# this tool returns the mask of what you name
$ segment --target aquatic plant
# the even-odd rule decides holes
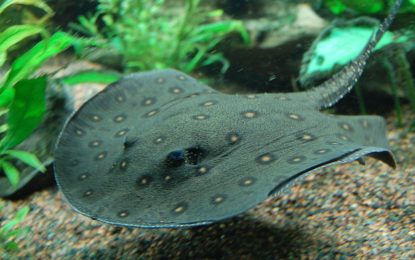
[[[57,184],[69,203],[76,211],[93,219],[120,226],[153,228],[170,227],[185,227],[208,224],[234,216],[253,207],[271,195],[280,192],[296,180],[326,166],[364,160],[362,156],[371,156],[395,168],[395,161],[385,135],[386,125],[385,120],[377,116],[338,116],[320,112],[336,103],[351,90],[361,75],[373,49],[390,25],[400,6],[398,0],[389,15],[381,24],[356,58],[326,81],[312,89],[302,92],[278,94],[233,95],[221,93],[185,74],[173,69],[152,71],[132,74],[111,85],[83,105],[68,121],[61,133],[55,150],[55,173]]]
[[[18,250],[18,245],[15,240],[22,237],[29,232],[29,228],[27,227],[20,228],[16,228],[16,224],[17,225],[24,220],[29,211],[29,207],[25,206],[17,211],[14,217],[7,222],[0,220],[0,256],[6,259],[10,259],[8,257],[11,252]],[[3,205],[0,201],[0,213],[3,209]]]
[[[88,18],[81,16],[78,23],[71,26],[88,37],[79,41],[77,46],[78,51],[87,57],[97,53],[121,56],[121,63],[125,71],[131,71],[167,68],[173,67],[189,73],[199,66],[207,65],[217,62],[222,62],[224,72],[228,66],[226,59],[220,53],[214,51],[214,47],[230,33],[235,32],[242,36],[245,43],[249,43],[249,35],[240,21],[232,20],[218,20],[223,15],[221,10],[206,11],[200,5],[200,0],[184,0],[182,5],[170,6],[163,0],[128,0],[124,1],[116,0],[100,0],[95,15]],[[95,47],[91,53],[91,47]]]
[[[4,30],[15,24],[26,24],[42,26],[52,17],[54,13],[52,9],[42,0],[4,0],[0,5],[0,31]],[[35,15],[33,11],[33,7],[43,12],[40,16]],[[27,8],[21,8],[21,6],[29,7]],[[37,15],[40,12],[36,12]]]
[[[10,162],[13,159],[17,159],[41,171],[46,170],[40,162],[35,156],[27,152],[11,150],[16,146],[25,140],[42,121],[45,111],[45,91],[47,84],[47,80],[45,76],[35,78],[31,78],[33,72],[42,65],[45,61],[66,49],[70,46],[72,39],[69,35],[58,32],[49,37],[41,41],[28,51],[15,60],[0,83],[0,105],[3,114],[7,112],[7,124],[2,126],[2,132],[6,132],[0,142],[0,166],[12,185],[16,186],[19,181],[18,169]],[[0,37],[0,42],[4,42]]]
[[[394,4],[394,0],[324,0],[325,5],[327,6],[332,13],[336,14],[340,14],[346,11],[352,11],[357,12],[363,14],[371,14],[384,13],[388,11],[388,8]],[[415,0],[405,0],[402,5],[400,12],[415,12]]]
[[[358,18],[350,21],[336,21],[319,35],[310,48],[304,56],[300,72],[300,83],[305,87],[311,87],[315,82],[325,78],[358,56],[359,52],[363,47],[366,39],[371,37],[373,29],[373,24],[377,24],[376,20],[368,18]],[[375,49],[382,53],[378,56],[379,64],[387,69],[392,87],[390,93],[394,98],[398,124],[402,125],[402,119],[400,106],[398,89],[402,90],[411,104],[413,111],[415,111],[415,89],[409,64],[405,53],[414,49],[415,34],[411,28],[397,32],[386,32]],[[366,113],[366,108],[364,98],[359,85],[355,89],[358,99],[361,113]],[[342,46],[348,46],[347,52]],[[392,48],[395,53],[391,53]],[[389,65],[393,62],[394,66]]]

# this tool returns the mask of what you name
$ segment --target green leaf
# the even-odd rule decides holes
[[[0,109],[8,107],[10,105],[14,98],[15,92],[14,88],[10,87],[6,89],[0,94]]]
[[[27,80],[23,80],[17,83],[15,87],[15,98],[10,106],[7,121],[9,127],[5,137],[0,141],[0,151],[5,151],[19,144],[30,135],[35,128],[40,124],[43,118],[46,108],[45,92],[47,81],[45,77]]]
[[[311,74],[325,72],[330,72],[337,65],[345,65],[353,59],[357,57],[368,41],[372,34],[373,30],[372,28],[364,27],[346,27],[344,28],[341,27],[337,28],[333,28],[329,35],[318,42],[313,52],[312,58],[308,64],[306,74]],[[400,42],[406,40],[403,38],[395,39],[393,33],[387,31],[375,49],[379,49],[393,42]],[[343,48],[344,46],[348,46],[348,48]]]
[[[24,220],[30,210],[31,209],[27,206],[24,207],[18,210],[15,217],[9,221],[4,225],[0,228],[0,232],[10,236],[9,234],[15,226]],[[26,229],[23,228],[23,232],[27,232]],[[14,233],[10,234],[13,235],[13,234]],[[17,234],[19,233],[18,231]]]
[[[42,172],[46,172],[46,168],[44,166],[38,159],[34,154],[25,151],[15,150],[8,150],[2,153],[3,154],[9,155],[14,158],[22,161],[28,165]]]
[[[18,210],[14,219],[19,223],[24,220],[24,219],[27,215],[29,213],[30,209],[28,206],[26,206]]]
[[[24,39],[37,34],[41,33],[45,33],[45,31],[42,27],[38,26],[30,25],[16,25],[8,28],[4,31],[0,33],[0,66],[2,66],[6,60],[7,54],[8,49],[12,47]]]
[[[5,248],[8,251],[15,251],[19,249],[19,248],[17,243],[13,241],[10,241],[6,243]]]
[[[0,164],[11,185],[15,187],[19,182],[20,178],[19,176],[19,172],[16,167],[15,167],[11,164],[5,160],[1,160],[3,161],[0,161]]]
[[[119,75],[115,73],[102,71],[84,71],[86,72],[82,72],[64,77],[60,79],[63,83],[70,85],[74,85],[82,83],[98,83],[109,84],[114,82],[120,79],[120,75]]]
[[[12,5],[18,4],[25,5],[33,6],[43,10],[45,12],[49,15],[51,15],[53,14],[53,10],[45,3],[43,1],[35,0],[5,0],[0,6],[0,14],[6,9]]]
[[[347,8],[348,7],[341,2],[343,1],[337,0],[327,0],[325,1],[327,6],[330,10],[332,13],[336,14],[340,14],[344,12]]]
[[[48,59],[54,56],[63,51],[69,47],[73,41],[73,37],[72,37],[65,33],[61,32],[57,32],[49,38],[43,40],[38,43],[31,49],[15,60],[12,65],[9,74],[8,72],[7,78],[0,92],[0,93],[9,87],[13,86],[19,81],[23,79],[27,78],[35,71]]]

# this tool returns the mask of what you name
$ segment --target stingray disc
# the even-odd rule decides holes
[[[137,227],[173,227],[206,224],[236,215],[254,206],[298,177],[326,165],[349,162],[368,154],[375,155],[393,165],[393,160],[389,154],[384,133],[384,120],[378,117],[364,116],[341,117],[320,113],[307,102],[296,102],[297,95],[266,94],[241,96],[221,94],[199,83],[194,79],[176,70],[164,70],[131,75],[108,87],[85,104],[71,117],[61,134],[55,154],[55,171],[58,185],[73,208],[84,215],[112,224]]]

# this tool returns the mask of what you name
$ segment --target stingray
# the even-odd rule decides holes
[[[74,210],[93,219],[120,226],[153,228],[170,227],[184,227],[208,224],[234,216],[254,207],[271,195],[282,191],[296,181],[310,173],[327,166],[360,160],[364,156],[371,156],[395,168],[395,162],[386,140],[384,119],[377,116],[336,116],[318,111],[332,105],[348,93],[360,76],[372,50],[392,21],[401,1],[397,1],[391,13],[380,25],[359,57],[322,84],[308,91],[284,94],[229,95],[221,93],[181,72],[171,69],[131,74],[110,85],[88,101],[69,119],[61,133],[55,152],[55,172],[57,184]]]

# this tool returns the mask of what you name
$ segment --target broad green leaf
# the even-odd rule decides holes
[[[326,4],[332,13],[336,14],[340,14],[344,12],[345,10],[349,8],[354,10],[360,13],[369,14],[373,14],[381,12],[384,8],[384,0],[372,0],[368,1],[356,0],[325,0]]]
[[[17,186],[17,185],[19,182],[20,178],[18,169],[11,164],[5,160],[1,160],[0,163],[1,167],[3,170],[3,171],[7,177],[12,186]]]
[[[13,86],[19,81],[23,79],[27,78],[35,71],[48,59],[54,56],[63,51],[69,47],[73,41],[73,37],[65,33],[61,32],[57,32],[49,38],[43,40],[38,43],[32,48],[14,61],[8,74],[5,82],[0,93],[5,89],[9,87]]]
[[[0,151],[5,151],[19,144],[30,135],[35,128],[41,123],[46,109],[45,106],[45,92],[47,81],[45,77],[40,78],[20,81],[15,85],[15,98],[10,106],[7,121],[9,128],[5,136],[0,143]]]
[[[8,150],[2,153],[8,155],[9,155],[14,158],[20,160],[30,166],[42,172],[46,171],[46,169],[44,166],[38,159],[34,154],[25,151],[17,150]]]
[[[0,33],[0,66],[2,66],[6,60],[7,56],[7,52],[9,48],[13,47],[16,44],[24,39],[37,34],[44,32],[44,30],[42,27],[30,25],[16,25],[8,28],[4,31]]]
[[[0,94],[0,109],[8,107],[10,105],[14,98],[15,92],[14,88],[10,87],[6,89]]]
[[[120,76],[115,73],[108,72],[102,71],[84,71],[86,72],[82,72],[64,77],[60,79],[63,83],[70,85],[73,85],[83,83],[98,83],[109,84],[114,82],[120,79]]]
[[[318,42],[313,52],[313,56],[308,65],[307,68],[306,74],[309,74],[325,72],[330,72],[337,65],[344,65],[346,64],[358,56],[372,35],[373,29],[366,27],[347,27],[343,28],[334,28],[327,37]],[[406,40],[405,36],[397,39],[394,39],[394,34],[390,32],[386,32],[375,49],[379,49],[393,42],[401,42]],[[347,45],[347,49],[343,47]]]
[[[23,5],[27,5],[36,7],[43,10],[43,11],[49,15],[51,15],[54,13],[53,11],[45,2],[37,0],[5,0],[0,6],[0,14],[6,9],[12,5],[18,4]]]

